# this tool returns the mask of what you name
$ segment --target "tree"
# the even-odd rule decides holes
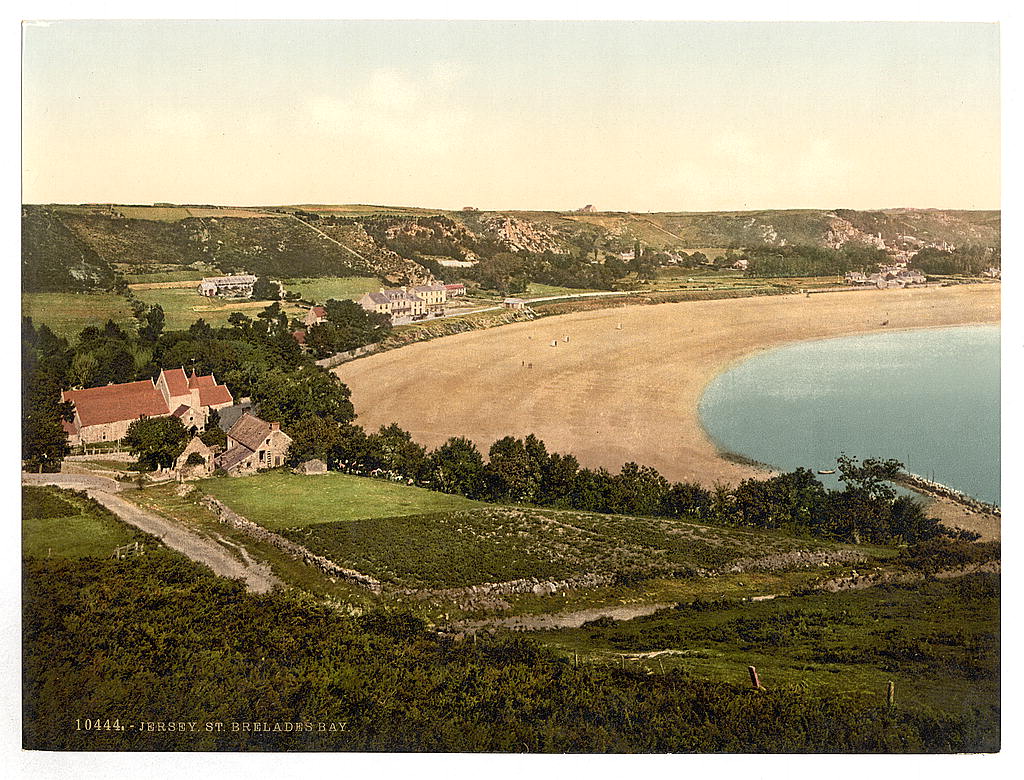
[[[252,297],[255,300],[265,300],[278,301],[281,297],[281,289],[279,285],[268,277],[259,276],[253,286]]]
[[[187,441],[187,431],[178,418],[170,417],[149,418],[142,417],[130,423],[123,443],[136,458],[139,465],[152,470],[158,468],[170,468],[185,448]]]
[[[486,490],[483,459],[475,444],[466,438],[452,437],[429,456],[426,465],[426,477],[431,486],[446,493],[463,495],[474,499],[483,497]]]
[[[288,464],[294,466],[309,460],[322,460],[330,466],[337,463],[343,442],[342,426],[336,421],[316,416],[307,416],[300,419],[289,427],[287,431],[292,440],[287,456]]]
[[[272,369],[256,379],[252,389],[252,399],[258,406],[260,415],[270,420],[278,421],[286,428],[309,416],[317,416],[340,423],[349,423],[355,418],[355,412],[350,400],[350,391],[335,375],[318,366],[304,365],[295,370]]]
[[[498,502],[523,503],[533,503],[539,495],[543,474],[540,466],[529,454],[522,440],[509,436],[494,442],[488,453],[489,461],[485,470],[485,477],[491,499]]]
[[[425,448],[413,441],[410,433],[393,423],[388,426],[381,426],[378,432],[367,437],[371,459],[375,467],[388,470],[412,479],[418,479],[422,473],[427,457]]]

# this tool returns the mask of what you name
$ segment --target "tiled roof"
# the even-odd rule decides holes
[[[325,308],[321,306],[313,306],[311,311],[315,316],[320,317],[326,317],[327,313]]]
[[[168,407],[162,395],[150,379],[135,382],[118,384],[101,387],[67,391],[62,392],[62,400],[73,402],[83,426],[88,426],[135,419],[141,416],[160,416],[168,414]]]
[[[175,397],[189,394],[189,385],[183,368],[164,370],[163,373],[169,392],[170,396]]]
[[[200,376],[194,372],[188,379],[188,390],[200,388],[215,387],[217,384],[213,375],[208,375]]]
[[[79,432],[73,421],[62,419],[62,426],[64,430],[69,436],[74,435],[78,435]]]
[[[187,404],[182,404],[177,407],[172,414],[173,417],[178,418],[182,417],[190,408]]]
[[[292,332],[293,337],[299,345],[304,345],[306,340],[306,332],[303,328]]]
[[[272,430],[269,423],[251,414],[246,413],[236,421],[227,433],[228,436],[249,449],[254,451],[260,447]]]
[[[199,389],[199,400],[201,406],[209,406],[227,403],[233,403],[233,398],[228,388],[224,385],[214,385],[212,386],[201,386]]]
[[[370,292],[366,294],[372,302],[376,304],[385,304],[389,303],[389,298],[383,294],[378,292]]]

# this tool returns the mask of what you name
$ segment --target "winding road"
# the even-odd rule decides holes
[[[104,477],[74,473],[34,474],[22,473],[22,484],[48,485],[84,491],[123,521],[158,538],[167,546],[206,566],[219,576],[243,580],[248,590],[263,594],[282,583],[272,574],[267,564],[254,561],[246,555],[244,561],[224,547],[209,539],[187,529],[177,523],[147,511],[118,496],[122,486],[114,480]]]

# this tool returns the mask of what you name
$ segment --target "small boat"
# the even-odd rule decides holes
[[[819,474],[826,475],[831,474],[835,474],[837,470],[833,469],[820,469],[816,472]]]

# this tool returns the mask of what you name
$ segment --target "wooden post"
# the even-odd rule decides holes
[[[895,687],[894,682],[890,680],[887,686],[887,705],[890,709],[895,707]]]
[[[758,674],[756,668],[753,666],[748,666],[748,670],[753,688],[756,690],[764,690],[763,686],[760,683]]]
[[[578,655],[577,651],[574,651],[574,656],[573,654],[574,661],[574,665],[573,663],[574,668],[578,668]]]

